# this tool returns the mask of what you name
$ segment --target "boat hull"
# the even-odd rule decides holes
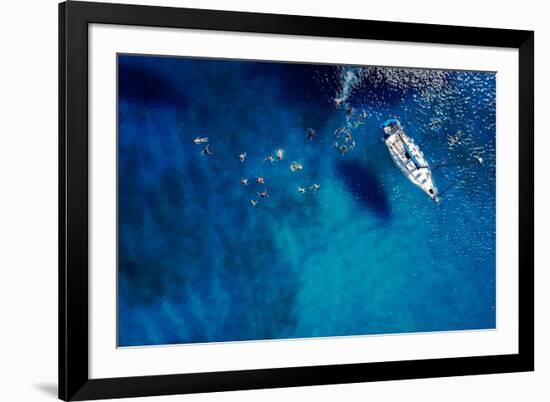
[[[395,164],[398,168],[409,180],[423,191],[432,199],[437,202],[439,201],[439,195],[438,190],[432,177],[432,173],[428,163],[419,147],[412,138],[406,135],[400,124],[397,120],[392,119],[384,123],[381,127],[384,132],[384,141]]]

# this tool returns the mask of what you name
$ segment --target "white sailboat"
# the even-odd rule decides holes
[[[384,131],[384,141],[395,164],[409,180],[424,191],[434,201],[439,202],[440,198],[438,190],[434,182],[429,165],[419,147],[415,144],[413,139],[406,135],[398,120],[394,119],[390,119],[381,124],[380,128]]]

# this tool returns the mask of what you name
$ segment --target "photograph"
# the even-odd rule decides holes
[[[0,201],[2,325],[2,400],[15,402],[119,400],[141,402],[421,401],[431,402],[498,401],[547,402],[550,373],[550,326],[549,257],[545,254],[550,224],[550,202],[545,151],[549,148],[545,88],[550,88],[550,25],[542,3],[462,0],[453,7],[434,0],[370,2],[347,0],[332,2],[284,0],[32,0],[2,3],[4,48],[0,148],[3,196]]]
[[[301,63],[275,60],[248,60],[119,53],[117,59],[117,347],[357,336],[377,336],[448,331],[496,330],[496,72],[434,69],[391,66]]]

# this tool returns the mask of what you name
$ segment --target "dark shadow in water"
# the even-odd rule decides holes
[[[388,196],[376,175],[360,162],[356,161],[343,161],[338,164],[337,171],[354,197],[362,206],[367,208],[383,221],[388,221],[391,217],[391,206]]]

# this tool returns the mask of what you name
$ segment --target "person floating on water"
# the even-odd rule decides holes
[[[306,193],[306,188],[302,187],[298,187],[298,192],[302,193],[302,194]]]
[[[449,146],[454,146],[452,145],[460,144],[460,138],[462,135],[462,131],[460,130],[458,130],[454,136],[450,135],[447,136]]]
[[[250,199],[250,204],[254,207],[257,205],[258,201],[253,199]]]
[[[239,157],[238,155],[240,161],[243,162],[246,160],[247,154],[248,153],[244,152],[240,154],[239,153]]]
[[[258,178],[257,176],[256,182],[260,184],[265,184],[265,180],[264,177],[260,176]]]
[[[259,192],[257,193],[259,197],[265,198],[269,197],[269,193],[268,193],[267,189],[263,189],[265,190],[263,192]]]
[[[356,143],[353,139],[353,136],[351,132],[348,128],[344,127],[345,128],[337,128],[335,131],[336,140],[334,143],[334,147],[338,149],[343,156],[349,151],[355,148]],[[343,137],[343,142],[342,140]]]
[[[337,128],[334,133],[337,139],[342,137],[342,135],[346,136],[351,135],[350,130],[346,127],[339,127],[341,128]]]
[[[249,180],[246,178],[242,178],[241,180],[241,184],[245,186],[247,186],[249,184]]]
[[[264,161],[270,162],[274,162],[274,159],[272,155],[268,155],[268,156],[264,158]]]
[[[307,131],[307,137],[309,140],[313,140],[316,134],[315,130],[311,128],[308,128]]]
[[[342,144],[338,148],[342,155],[344,155],[348,152],[348,148],[347,146]],[[337,145],[339,144],[334,144]]]
[[[320,187],[320,185],[315,183],[309,188],[313,191],[314,194]]]
[[[208,143],[202,151],[201,150],[201,155],[204,156],[209,156],[214,154],[209,148],[209,147]]]
[[[301,163],[294,161],[290,164],[290,168],[292,172],[299,171],[301,171],[303,167]]]
[[[208,137],[197,137],[193,139],[193,142],[198,145],[204,143],[208,143],[209,140]]]
[[[442,121],[440,118],[434,117],[435,118],[431,118],[429,124],[428,122],[428,126],[431,128],[429,129],[435,130],[439,129],[443,122]]]
[[[284,149],[280,148],[281,149],[277,149],[276,154],[276,156],[279,161],[283,160],[284,156],[284,151],[285,153]]]

